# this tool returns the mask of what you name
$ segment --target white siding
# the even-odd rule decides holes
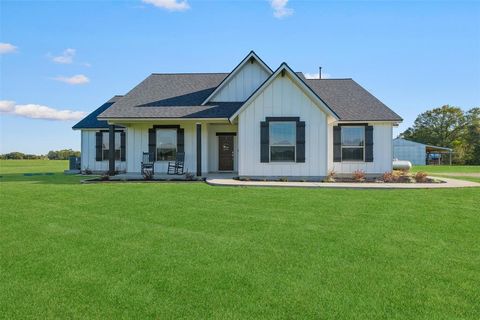
[[[238,130],[239,160],[238,169],[240,176],[325,176],[327,172],[327,115],[309,98],[303,92],[288,76],[282,77],[276,77],[264,90],[245,110],[240,113],[238,120],[239,125]],[[278,117],[300,117],[300,121],[305,121],[305,163],[260,163],[260,122],[271,116]]]
[[[126,146],[127,152],[127,172],[132,173],[141,173],[141,164],[143,152],[148,152],[148,129],[154,125],[152,124],[132,124],[127,126],[127,142]],[[170,124],[179,124],[184,130],[185,164],[185,170],[192,173],[196,174],[196,124],[193,122],[169,123]],[[202,173],[208,172],[208,163],[209,159],[208,148],[208,126],[206,123],[202,123]],[[162,173],[166,172],[167,170],[168,161],[157,161],[155,164],[155,172]]]
[[[219,156],[218,149],[218,136],[215,134],[218,132],[237,132],[237,125],[228,125],[210,124],[208,131],[208,144],[209,162],[209,166],[208,168],[209,172],[218,172],[218,160]],[[234,171],[238,171],[238,143],[236,135],[234,138]]]
[[[81,169],[86,171],[86,169],[97,172],[101,172],[108,171],[109,163],[107,160],[103,161],[96,161],[96,130],[81,130]],[[126,165],[125,161],[115,161],[115,169],[119,171],[123,171],[126,169]],[[128,138],[128,132],[127,134],[127,140]]]
[[[254,63],[246,62],[231,79],[227,81],[218,93],[210,100],[219,102],[240,101],[244,101],[267,79],[269,75],[266,70],[255,61]]]
[[[401,160],[406,160],[410,161],[414,165],[426,165],[426,149],[425,145],[411,141],[403,139],[394,139],[393,142],[394,158]]]
[[[333,124],[330,124],[328,130],[329,130],[328,153],[329,171],[332,170],[339,174],[350,174],[357,170],[361,170],[369,174],[381,174],[392,170],[393,152],[392,147],[392,123],[382,123],[380,124],[372,123],[369,125],[373,125],[373,154],[374,162],[333,162]]]

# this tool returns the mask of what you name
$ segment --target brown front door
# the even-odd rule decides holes
[[[234,171],[234,135],[218,135],[219,143],[219,171]]]

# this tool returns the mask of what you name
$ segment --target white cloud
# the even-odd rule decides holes
[[[45,106],[36,104],[32,104],[18,105],[13,101],[0,100],[0,113],[15,115],[27,118],[37,119],[54,120],[62,121],[75,120],[79,120],[85,117],[86,113],[81,111],[59,110]]]
[[[308,79],[319,79],[319,73],[304,73],[305,78]],[[331,75],[327,73],[322,72],[322,79],[326,79],[331,77]]]
[[[142,0],[143,3],[151,4],[151,5],[171,11],[184,11],[190,9],[190,6],[186,0]]]
[[[0,54],[5,54],[12,53],[16,52],[18,48],[15,46],[9,43],[0,43]]]
[[[61,55],[51,57],[52,61],[59,64],[71,64],[76,53],[76,50],[71,48],[66,48]]]
[[[52,79],[58,81],[67,83],[73,85],[78,85],[85,84],[91,81],[90,80],[90,79],[84,75],[80,74],[79,75],[75,75],[71,77],[70,77],[59,76]]]
[[[269,0],[271,6],[274,11],[273,14],[275,17],[280,19],[286,17],[287,17],[293,14],[294,10],[286,7],[288,2],[288,0]]]
[[[14,101],[0,100],[0,112],[9,112],[13,111],[15,106],[15,102]]]

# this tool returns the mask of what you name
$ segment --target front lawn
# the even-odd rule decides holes
[[[480,188],[423,190],[362,190],[214,187],[201,183],[149,183],[79,184],[80,177],[61,175],[65,164],[49,162],[58,166],[53,176],[22,176],[23,169],[13,169],[0,160],[0,253],[0,313],[3,318],[80,318],[115,319],[119,318],[156,319],[265,319],[372,318],[395,319],[477,319],[480,312],[480,206]],[[27,169],[39,173],[42,167]]]
[[[422,171],[426,172],[430,175],[441,177],[453,178],[458,179],[471,181],[480,183],[480,166],[473,166],[475,165],[468,166],[452,165],[454,166],[432,165],[427,166],[414,166],[412,169],[413,172]]]
[[[415,166],[411,169],[414,171],[424,171],[430,173],[480,173],[480,165],[454,165],[450,166],[446,165],[425,165],[423,166]]]

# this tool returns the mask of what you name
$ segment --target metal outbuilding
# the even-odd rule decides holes
[[[443,147],[429,145],[416,142],[408,140],[401,138],[397,138],[393,140],[393,147],[394,159],[410,161],[413,165],[417,165],[438,164],[447,163],[451,164],[452,156],[452,149]]]

